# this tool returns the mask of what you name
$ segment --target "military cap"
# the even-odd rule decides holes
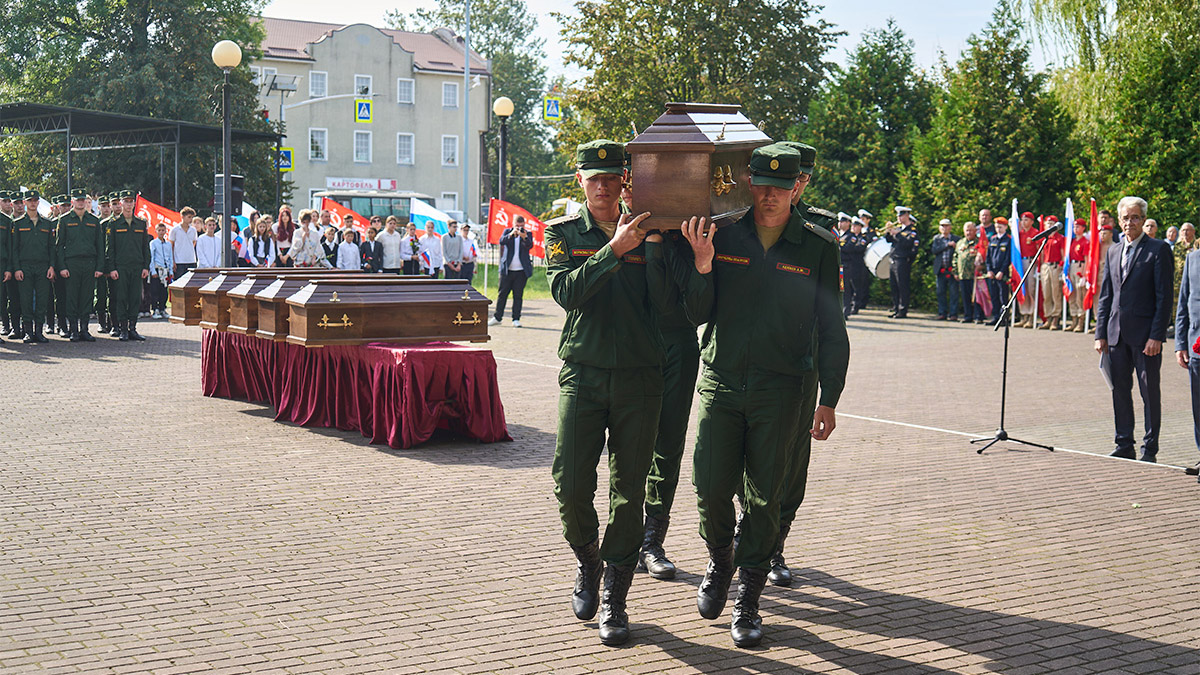
[[[782,141],[778,144],[784,145],[798,152],[801,156],[800,167],[800,172],[811,175],[815,166],[817,152],[815,148],[806,144],[794,141]]]
[[[0,200],[11,200],[15,196],[11,191],[5,190],[0,190]]]
[[[1023,219],[1027,218],[1032,220],[1033,218],[1034,220],[1034,215],[1030,212],[1026,212],[1022,213],[1020,217]]]
[[[939,220],[939,225],[946,225],[948,226],[953,224],[951,223],[950,219],[944,218]]]
[[[135,191],[126,189],[115,192],[118,199],[131,199],[136,197]]]
[[[1086,226],[1087,225],[1087,221],[1085,219],[1081,218],[1076,218],[1074,222],[1075,225],[1082,225]]]
[[[872,214],[864,209],[859,209],[857,213],[860,218],[862,217],[873,218]]]
[[[1058,219],[1056,215],[1051,215],[1047,217],[1047,221],[1057,223]]]
[[[611,174],[620,175],[624,173],[626,157],[624,145],[613,141],[601,139],[582,144],[577,147],[577,168],[585,179],[600,174]]]
[[[41,196],[38,190],[34,189],[28,189],[21,192],[20,195],[22,201],[33,200],[37,201],[40,200]]]
[[[911,213],[912,209],[906,206],[896,206],[895,209],[897,215],[904,213]]]
[[[1099,228],[1101,230],[1106,230],[1110,231],[1114,229],[1113,228],[1111,224],[1107,224],[1100,225]]]
[[[119,200],[120,198],[120,191],[116,190],[110,192],[108,196],[110,201]]]
[[[68,199],[66,195],[61,193],[54,196],[49,200],[51,204],[56,206],[68,203]]]
[[[69,197],[72,199],[86,199],[88,195],[87,190],[82,188],[74,188],[69,193]]]
[[[851,221],[853,225],[857,225],[861,226],[865,225],[863,221],[858,217],[857,216],[851,219]]]
[[[1007,225],[1009,224],[1008,219],[1002,216],[1000,217],[996,217],[993,222],[995,223]]]
[[[749,166],[750,174],[750,185],[771,186],[789,190],[793,188],[800,173],[801,154],[789,146],[780,143],[776,143],[756,148],[752,153]]]
[[[108,193],[98,193],[95,199],[96,199],[97,203],[107,203],[110,201]]]
[[[852,217],[848,214],[844,212],[838,212],[837,217],[839,221],[848,220],[852,220]]]

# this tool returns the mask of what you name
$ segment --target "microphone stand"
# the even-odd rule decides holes
[[[1053,451],[1052,446],[1032,442],[1011,437],[1005,428],[1007,369],[1011,322],[1011,315],[1019,294],[1024,287],[1026,279],[1039,259],[1050,238],[1049,234],[1042,239],[1031,269],[1023,270],[1017,289],[1012,293],[1009,300],[1004,307],[993,330],[998,330],[1002,324],[1004,328],[1004,339],[1001,386],[1000,419],[998,428],[992,437],[975,439],[971,440],[970,444],[987,443],[977,450],[977,454],[981,454],[991,446],[1002,441],[1012,442]],[[1019,241],[1014,239],[1012,245],[1019,245]]]

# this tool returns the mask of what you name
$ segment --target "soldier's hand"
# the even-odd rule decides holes
[[[47,279],[53,281],[55,278],[55,272],[53,268],[54,267],[49,267],[46,275]]]
[[[618,256],[622,256],[640,245],[646,236],[646,232],[640,229],[639,225],[650,216],[649,211],[634,217],[629,214],[621,214],[613,237],[609,245]]]
[[[99,271],[95,271],[94,273],[94,277],[96,278],[100,278],[103,276],[103,272]]]
[[[141,278],[145,280],[149,278],[149,270],[147,269],[143,269],[141,273]]]
[[[712,264],[715,253],[713,242],[716,231],[716,223],[708,223],[707,218],[701,217],[693,217],[688,221],[681,223],[681,230],[693,251],[697,271],[702,274],[708,274],[712,269]]]
[[[836,417],[834,408],[822,405],[817,407],[814,413],[813,427],[810,433],[813,439],[820,441],[828,438],[836,427]]]
[[[18,269],[15,273],[15,279],[19,282],[24,281],[24,276],[23,271],[19,270]]]
[[[64,279],[66,279],[70,277],[69,270],[65,269],[61,269],[59,273]]]
[[[1180,350],[1176,352],[1177,363],[1183,368],[1188,368],[1189,355],[1186,350]]]
[[[3,273],[3,277],[2,281],[5,282],[9,281],[11,277],[11,273],[7,271]]]
[[[115,270],[113,270],[113,271],[109,273],[110,279],[114,280],[118,280],[119,278],[119,273]]]

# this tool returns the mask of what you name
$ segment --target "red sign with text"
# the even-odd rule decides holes
[[[532,257],[544,258],[544,236],[545,224],[533,216],[526,210],[513,204],[493,198],[490,200],[487,237],[488,243],[493,244],[499,243],[503,231],[515,224],[517,215],[524,217],[527,229],[531,232],[533,240],[531,252]]]

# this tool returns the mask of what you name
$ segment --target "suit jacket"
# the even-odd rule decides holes
[[[1165,341],[1167,326],[1170,320],[1172,306],[1174,263],[1170,248],[1166,243],[1144,234],[1135,252],[1125,275],[1121,275],[1121,263],[1128,241],[1123,241],[1109,247],[1097,305],[1097,325],[1095,338],[1113,344],[1124,340],[1139,349],[1150,339]]]
[[[1176,313],[1175,351],[1185,351],[1192,358],[1199,358],[1190,350],[1200,336],[1200,249],[1188,253],[1185,259]]]
[[[362,257],[363,269],[376,274],[382,270],[383,252],[382,242],[377,241],[363,241],[360,245],[360,250]]]
[[[532,276],[533,271],[530,253],[532,246],[533,234],[529,233],[522,239],[514,228],[508,228],[502,234],[500,241],[501,248],[500,277],[506,276],[509,272],[509,267],[513,254],[519,254],[523,270],[527,278]]]

